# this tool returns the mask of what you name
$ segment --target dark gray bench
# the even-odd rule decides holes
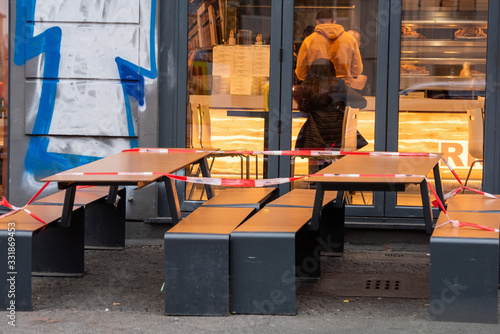
[[[319,231],[311,230],[307,223],[311,220],[314,201],[314,190],[295,189],[267,205],[231,233],[231,312],[242,314],[279,314],[288,315],[296,313],[296,277],[307,279],[318,279],[320,275],[320,250],[329,247],[328,241],[323,240]],[[342,207],[336,208],[333,202],[337,197],[337,192],[326,192],[323,204],[321,226],[338,222],[343,222],[343,201],[339,201]],[[340,215],[336,221],[336,212]]]
[[[500,198],[494,198],[487,196],[476,194],[459,194],[454,196],[447,201],[447,211],[451,212],[474,212],[491,213],[495,213],[500,214]],[[453,217],[453,213],[451,214]],[[500,278],[500,271],[499,276]]]
[[[116,197],[112,192],[110,197],[110,191],[114,190],[108,186],[95,186],[91,187],[83,187],[76,190],[74,204],[85,207],[85,247],[88,249],[124,249],[125,245],[126,195],[125,187],[117,189]],[[38,205],[63,205],[65,194],[64,190],[36,200],[33,204]],[[117,200],[112,203],[107,199],[115,196]]]
[[[165,315],[205,315],[220,316],[229,315],[229,278],[230,272],[229,257],[229,243],[230,233],[261,207],[264,202],[272,196],[275,188],[228,188],[215,196],[165,233],[164,239],[165,259]]]
[[[71,218],[71,227],[59,227],[58,224],[61,218],[62,207],[58,205],[30,205],[26,208],[47,224],[45,225],[24,211],[19,211],[0,219],[0,253],[4,257],[0,262],[0,307],[4,310],[8,310],[14,302],[16,311],[32,311],[31,294],[31,275],[50,276],[62,276],[67,277],[84,275],[84,207],[75,206]],[[11,294],[15,291],[15,297]]]
[[[443,211],[438,219],[430,241],[430,299],[429,308],[431,319],[445,321],[493,323],[498,323],[499,252],[499,233],[471,227],[464,227],[454,228],[449,224],[438,226],[449,221]],[[498,229],[500,225],[500,214],[494,213],[456,211],[447,210],[450,218],[459,221],[489,226]],[[454,205],[448,205],[450,210]]]

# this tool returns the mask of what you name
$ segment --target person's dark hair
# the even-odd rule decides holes
[[[321,23],[333,22],[334,20],[334,15],[332,10],[326,9],[322,9],[317,13],[316,20]]]
[[[357,29],[350,29],[346,31],[354,36],[359,45],[360,44],[362,43],[362,37],[361,32]]]
[[[313,62],[309,69],[306,77],[304,81],[300,86],[296,87],[293,93],[293,97],[297,103],[299,110],[306,112],[310,110],[323,107],[332,103],[332,98],[329,94],[333,91],[333,87],[337,85],[338,81],[333,63],[329,59],[319,58]]]
[[[315,28],[314,26],[310,25],[306,27],[303,32],[303,36],[304,38],[308,36],[314,32]]]

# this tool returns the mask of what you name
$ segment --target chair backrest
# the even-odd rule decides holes
[[[187,135],[191,148],[201,148],[201,142],[200,144],[201,139],[200,134],[200,126],[199,111],[200,105],[196,103],[190,103],[189,106],[188,121],[187,119],[189,125],[188,130],[189,131]]]
[[[201,137],[200,143],[202,148],[212,148],[211,137],[211,125],[210,110],[209,105],[204,105],[202,104],[199,109],[200,125],[200,139]]]
[[[190,137],[191,147],[196,148],[212,148],[211,139],[211,126],[210,113],[209,106],[204,104],[196,103],[190,103],[190,112],[191,116],[190,121]]]
[[[467,109],[468,125],[468,140],[469,152],[471,156],[477,159],[483,159],[484,123],[483,117],[483,113],[481,108],[477,108],[473,109]]]
[[[342,136],[341,151],[355,151],[357,148],[357,125],[359,109],[346,106],[344,113],[342,132]]]

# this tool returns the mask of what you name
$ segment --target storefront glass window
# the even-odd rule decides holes
[[[488,7],[488,0],[441,1],[437,0],[403,0],[401,37],[400,94],[398,150],[402,152],[428,152],[441,153],[464,182],[473,162],[482,158],[482,132],[477,135],[469,134],[476,122],[480,122],[478,129],[482,131],[484,104],[486,68],[486,47]],[[458,182],[443,161],[440,168],[445,192],[460,186]],[[398,205],[421,205],[418,187],[398,196]],[[468,181],[468,186],[479,189],[482,182],[482,163],[475,163]]]
[[[340,149],[344,106],[349,105],[360,109],[357,122],[358,144],[354,150],[374,151],[375,105],[377,53],[377,33],[378,1],[358,0],[344,0],[340,1],[326,0],[307,1],[297,0],[295,4],[294,17],[294,53],[295,57],[294,80],[294,109],[297,113],[292,122],[292,148],[308,148],[322,144],[315,135],[308,135],[317,129],[327,141],[320,149],[329,148],[336,150]],[[334,65],[336,77],[343,81],[343,84],[336,83],[332,91],[333,95],[345,90],[347,85],[364,102],[361,106],[355,99],[350,100],[338,99],[331,101],[330,106],[315,107],[307,102],[299,106],[297,94],[305,86],[314,85],[313,73],[307,80],[307,74],[316,58],[325,58],[329,58]],[[296,157],[293,171],[295,176],[306,175],[320,169],[332,160]],[[373,196],[371,192],[356,192],[349,195],[350,204],[371,205]],[[295,181],[294,187],[310,187],[308,182]],[[327,46],[329,52],[320,56],[322,44]],[[338,115],[331,107],[338,104],[340,106]],[[331,12],[334,23],[326,17]],[[310,94],[303,98],[309,99],[315,94]],[[336,117],[335,123],[332,117]],[[328,39],[323,36],[329,35]]]
[[[271,30],[271,0],[249,0],[235,1],[231,0],[205,1],[190,1],[188,23],[188,82],[187,135],[186,146],[192,148],[217,148],[223,151],[262,151],[267,145],[265,132],[268,107]],[[254,155],[232,154],[220,154],[210,162],[212,177],[235,178],[264,178],[264,159]],[[189,184],[185,197],[195,200],[206,199],[201,187],[194,189]],[[193,175],[197,175],[198,171],[187,171]]]
[[[0,4],[0,57],[1,61],[0,68],[0,164],[1,181],[0,188],[0,192],[1,196],[6,196],[7,178],[7,144],[8,124],[7,120],[8,114],[8,63],[9,58],[8,41],[8,2],[3,0]]]

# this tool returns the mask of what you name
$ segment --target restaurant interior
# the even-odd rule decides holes
[[[429,152],[442,154],[461,179],[465,180],[474,162],[467,186],[480,189],[482,180],[482,166],[481,159],[482,149],[474,151],[471,139],[468,110],[484,110],[488,0],[455,1],[403,0],[401,11],[400,69],[399,84],[399,111],[397,119],[388,119],[387,122],[397,122],[398,133],[386,135],[391,140],[396,140],[399,152]],[[271,57],[272,14],[271,1],[262,0],[220,1],[190,1],[188,35],[188,70],[187,147],[216,147],[224,151],[261,151],[267,149],[270,132],[274,131],[268,123]],[[378,37],[377,30],[385,16],[379,14],[377,1],[353,0],[317,1],[295,1],[293,12],[293,36],[283,36],[293,39],[293,55],[297,55],[308,27],[316,25],[316,13],[323,8],[329,8],[334,12],[336,20],[346,30],[358,30],[361,36],[359,49],[363,62],[363,73],[369,80],[360,92],[367,101],[367,107],[359,111],[357,129],[369,143],[361,151],[374,151],[376,113],[385,112],[376,110],[377,86]],[[236,178],[245,177],[260,179],[266,178],[266,156],[220,155],[213,160],[212,173],[214,177]],[[299,131],[306,120],[293,100],[291,122],[282,121],[281,131],[291,132],[289,147],[293,149]],[[421,205],[418,189],[409,188],[397,196],[398,205]],[[290,160],[294,176],[308,175],[309,158],[298,157]],[[447,165],[443,162],[440,167],[445,191],[457,188],[458,184]],[[354,193],[352,204],[373,205],[372,193]],[[204,199],[201,188],[186,190],[186,197],[190,199]],[[291,67],[292,83],[287,89],[293,90],[298,84]],[[292,188],[309,186],[299,180],[294,182]]]

